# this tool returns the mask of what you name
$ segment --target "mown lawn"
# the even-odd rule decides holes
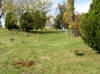
[[[9,31],[5,30],[0,30],[0,74],[100,74],[100,54],[97,53],[90,48],[85,44],[83,42],[81,39],[82,38],[74,38],[70,37],[66,39],[65,33],[61,32],[53,31],[45,32],[41,32],[39,35],[38,39],[36,41],[37,36],[37,32],[29,33],[28,32],[29,36],[25,37],[25,33],[24,32]],[[34,60],[35,62],[35,64],[34,65],[30,67],[25,67],[15,68],[13,67],[15,66],[11,65],[14,61],[16,62],[22,60],[27,60],[25,59],[30,60]],[[14,33],[14,41],[10,41],[11,35],[12,32]],[[75,53],[76,50],[78,50],[78,52],[84,54],[82,55],[78,55],[78,57]]]

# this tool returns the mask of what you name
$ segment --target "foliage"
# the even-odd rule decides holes
[[[32,29],[33,29],[33,24],[34,26],[33,22],[34,23],[31,13],[27,12],[23,14],[20,19],[20,29],[21,29],[26,32]]]
[[[54,26],[55,29],[61,29],[61,22],[60,24],[61,18],[61,14],[58,14],[54,20],[55,23]]]
[[[2,6],[2,2],[0,2],[0,9]]]
[[[54,28],[59,29],[64,28],[68,28],[68,23],[65,22],[63,18],[63,15],[65,11],[65,5],[64,4],[60,5],[62,4],[58,4],[59,12],[60,12],[56,17],[54,20]]]
[[[46,1],[48,0],[41,1],[43,0],[15,0],[17,1],[11,0],[7,0],[4,5],[2,9],[2,11],[7,12],[7,13],[12,12],[16,13],[17,17],[17,22],[20,22],[20,24],[19,24],[21,29],[25,31],[29,31],[29,30],[34,28],[35,29],[42,29],[42,31],[45,26],[47,19],[47,14],[49,10],[51,5],[51,1],[50,0]],[[28,20],[25,18],[30,18]],[[31,19],[31,23],[30,21]]]
[[[58,7],[60,12],[59,16],[60,14],[60,19],[59,17],[60,21],[61,22],[59,22],[63,28],[68,28],[68,26],[69,26],[67,22],[65,22],[63,18],[65,17],[63,16],[66,9],[65,4],[61,5],[59,3]]]
[[[72,25],[70,21],[70,17],[68,12],[66,10],[63,15],[63,18],[64,22],[68,23],[69,24],[68,28],[71,29]]]
[[[86,43],[92,48],[100,52],[100,0],[93,0],[93,1],[90,7],[89,13],[85,14],[85,15],[81,22],[82,33],[82,37],[85,42]]]
[[[42,31],[45,26],[48,19],[49,21],[49,18],[47,18],[46,13],[47,12],[42,11],[41,14],[41,27]]]
[[[74,0],[67,0],[67,3],[65,4],[66,8],[64,13],[63,16],[64,21],[68,23],[69,24],[69,28],[73,28],[72,27],[74,24],[75,20],[74,7]]]
[[[29,12],[25,13],[21,16],[20,23],[20,29],[22,29],[24,31],[28,31],[34,29],[42,29],[42,31],[45,26],[46,20],[47,22],[46,13],[45,12],[41,12],[38,10],[33,13]]]
[[[2,27],[1,23],[0,26],[1,27]]]
[[[5,26],[8,30],[13,29],[18,29],[19,27],[17,24],[16,14],[12,12],[8,12],[10,13],[7,13],[5,20]]]
[[[42,31],[44,27],[45,27],[47,19],[46,14],[46,13],[42,11],[41,13],[40,10],[38,10],[33,13],[34,25],[35,25],[34,28],[37,29],[42,29]]]
[[[75,15],[75,22],[76,26],[75,24],[78,35],[81,35],[81,29],[80,24],[81,22],[79,21],[81,21],[83,16],[85,15],[83,14],[79,14]]]
[[[12,0],[8,0],[4,1],[5,5],[4,3],[2,7],[2,12],[6,12],[7,13],[11,12],[15,12],[15,8],[16,10],[14,3],[14,1]]]

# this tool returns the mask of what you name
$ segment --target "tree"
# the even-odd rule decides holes
[[[73,37],[77,37],[78,35],[77,29],[76,26],[75,20],[74,7],[74,0],[67,0],[66,7],[66,9],[63,15],[63,17],[64,21],[68,23],[69,24],[69,28],[71,28],[72,35]]]
[[[64,16],[63,16],[66,9],[65,4],[60,5],[59,3],[58,6],[60,13],[60,23],[63,28],[67,28],[68,30],[68,23],[64,21],[63,17],[64,19]]]
[[[0,0],[0,9],[2,6],[2,0]]]
[[[4,3],[2,5],[2,12],[6,12],[7,13],[11,12],[15,12],[15,8],[16,10],[14,3],[14,1],[12,0],[5,0],[7,1],[4,0]]]
[[[61,18],[61,14],[58,14],[54,20],[55,23],[54,26],[55,29],[61,29],[61,22],[60,24]]]
[[[18,29],[19,27],[17,24],[16,14],[12,12],[8,12],[10,13],[7,13],[5,20],[5,27],[9,30],[14,29]]]
[[[41,13],[40,10],[37,10],[37,11],[33,13],[34,25],[35,25],[34,28],[37,29],[42,29],[42,32],[44,27],[45,27],[47,19],[46,14],[46,13],[42,11]]]
[[[46,12],[42,11],[40,15],[41,17],[41,21],[40,19],[41,23],[41,27],[40,27],[42,30],[42,32],[46,24],[46,22],[48,19],[46,15]]]
[[[22,28],[23,31],[23,27],[25,32],[28,28],[24,28],[26,27],[30,27],[28,26],[32,25],[31,27],[32,29],[32,27],[34,28],[40,28],[43,30],[44,27],[47,20],[47,14],[49,10],[51,5],[51,1],[50,0],[46,1],[48,0],[7,0],[4,6],[3,7],[3,11],[7,13],[9,12],[13,12],[16,13],[17,17],[17,21],[19,22],[20,28]],[[31,24],[30,24],[29,20],[26,20],[26,18],[31,18],[29,17],[33,18],[31,19],[34,20],[34,23],[33,22],[33,24]],[[27,21],[25,23],[25,21],[21,21],[23,20],[22,19]],[[24,25],[26,24],[27,22],[27,25]],[[34,27],[33,27],[33,25],[34,24],[34,26]],[[31,14],[31,16],[29,15]],[[23,22],[24,24],[22,24]]]
[[[100,52],[100,0],[93,0],[93,1],[90,7],[89,12],[90,13],[85,14],[84,17],[81,22],[82,33],[82,37],[85,43],[86,43],[92,48]]]
[[[75,24],[78,36],[82,35],[81,34],[81,29],[80,24],[81,22],[79,21],[81,21],[83,16],[85,15],[83,14],[78,14],[78,12],[75,16]]]
[[[33,29],[34,23],[34,21],[32,17],[31,13],[27,12],[23,14],[20,19],[20,29],[21,29],[25,32],[27,32],[32,29]]]

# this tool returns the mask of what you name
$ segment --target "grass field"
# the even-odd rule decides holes
[[[25,33],[23,32],[10,31],[4,30],[0,31],[0,74],[100,74],[100,54],[97,53],[90,48],[85,44],[83,42],[81,39],[82,38],[74,38],[70,37],[66,39],[66,37],[64,33],[62,32],[53,31],[45,32],[41,32],[39,35],[37,40],[36,41],[37,35],[37,33],[36,32],[32,33],[27,33],[30,35],[27,37],[25,37]],[[14,62],[14,61],[27,60],[25,59],[30,60],[34,60],[35,62],[35,64],[34,65],[30,67],[26,67],[14,68],[15,67],[10,64]],[[11,35],[12,32],[14,33],[14,36],[13,36],[15,40],[14,41],[10,41]],[[77,49],[78,53],[82,53],[84,55],[76,55],[75,52]]]

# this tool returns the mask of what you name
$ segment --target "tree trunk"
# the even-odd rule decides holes
[[[44,30],[43,31],[44,28],[42,24],[42,26],[42,33]]]
[[[73,37],[78,37],[79,36],[76,28],[73,24],[71,30],[72,34]]]

